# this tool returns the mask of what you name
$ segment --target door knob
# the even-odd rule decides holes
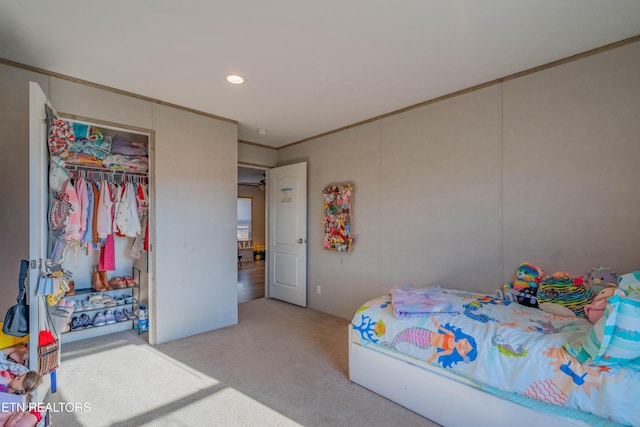
[[[302,243],[306,243],[306,239],[300,238],[299,238],[297,242],[297,243],[302,244]]]

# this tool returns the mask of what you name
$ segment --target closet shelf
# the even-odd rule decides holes
[[[64,334],[70,334],[77,333],[81,331],[90,329],[95,328],[101,328],[119,324],[126,324],[127,322],[131,322],[134,320],[132,319],[128,319],[123,321],[97,326],[94,325],[89,327],[84,328],[72,329],[68,331],[63,333]]]
[[[135,302],[130,303],[126,303],[122,305],[111,306],[109,307],[94,308],[83,310],[76,310],[75,309],[71,316],[76,315],[80,315],[83,313],[93,313],[101,311],[113,310],[122,310],[123,307],[132,306],[138,303],[137,299],[133,301]]]
[[[81,289],[76,288],[75,293],[75,295],[72,295],[66,297],[68,298],[72,298],[78,296],[82,296],[87,295],[93,293],[111,293],[121,291],[125,291],[128,289],[135,289],[140,287],[137,283],[136,285],[127,287],[119,288],[115,288],[111,290],[97,291],[96,291],[91,288],[79,288]]]

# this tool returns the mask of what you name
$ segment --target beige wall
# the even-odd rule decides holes
[[[150,195],[155,214],[151,233],[155,235],[155,287],[150,291],[151,307],[155,312],[155,342],[159,343],[237,323],[235,211],[237,191],[237,124],[224,121],[58,78],[50,77],[0,64],[0,81],[2,86],[0,134],[4,150],[0,160],[3,198],[1,218],[9,218],[0,224],[2,261],[0,288],[5,309],[14,302],[19,259],[28,257],[28,81],[34,80],[38,82],[59,112],[155,131],[155,148],[152,154],[152,190]]]
[[[504,148],[503,152],[504,236],[504,276],[510,274],[515,264],[523,257],[529,257],[549,272],[561,270],[581,275],[591,268],[605,265],[623,274],[640,268],[640,42],[511,81],[503,84]]]
[[[475,91],[277,151],[278,165],[307,160],[309,168],[308,277],[310,307],[350,319],[361,303],[399,284],[432,284],[491,292],[510,279],[518,263],[529,260],[549,272],[564,270],[578,276],[601,264],[622,273],[640,269],[640,190],[640,58],[640,42]],[[322,189],[325,185],[348,180],[355,184],[353,230],[357,239],[354,251],[346,254],[322,250]],[[322,286],[322,294],[316,295],[316,286]]]
[[[235,125],[160,105],[154,105],[154,126],[156,130],[155,164],[156,208],[156,301],[158,316],[158,343],[237,323],[236,222],[237,178],[237,159],[236,155],[237,129]]]
[[[147,129],[153,129],[153,104],[148,101],[115,93],[97,88],[83,85],[64,79],[51,77],[51,90],[49,97],[58,112],[70,114],[102,120],[125,125],[141,127]]]
[[[238,156],[238,162],[249,165],[268,167],[273,167],[276,162],[276,150],[269,148],[241,142],[238,142],[237,146]]]
[[[17,285],[21,259],[29,259],[29,116],[29,81],[36,81],[45,93],[49,93],[49,78],[43,75],[0,64],[0,145],[1,149],[0,162],[0,316],[4,316],[8,308],[16,302],[18,289]]]

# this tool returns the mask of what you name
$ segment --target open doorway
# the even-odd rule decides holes
[[[250,300],[265,297],[265,276],[266,224],[266,170],[260,167],[239,165],[238,170],[238,214],[237,229],[238,251],[238,302],[242,303]]]

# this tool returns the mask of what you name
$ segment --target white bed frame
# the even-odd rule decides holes
[[[441,369],[418,366],[353,342],[351,338],[351,325],[349,325],[349,379],[354,382],[433,421],[446,427],[466,427],[470,425],[498,427],[512,427],[516,425],[526,427],[589,426],[580,421],[552,416],[501,398],[477,388],[474,384]]]

